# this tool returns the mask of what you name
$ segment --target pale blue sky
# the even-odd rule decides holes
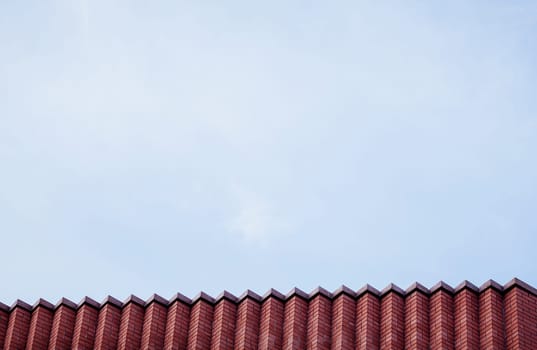
[[[409,1],[402,2],[356,1],[122,1],[82,0],[26,1],[9,0],[0,2],[0,229],[2,240],[0,301],[71,298],[77,301],[85,294],[98,300],[109,294],[122,299],[133,293],[145,299],[155,292],[167,297],[179,291],[190,297],[202,290],[214,295],[225,289],[238,294],[249,288],[261,294],[272,287],[284,292],[295,286],[308,291],[319,285],[331,290],[342,284],[357,289],[367,282],[380,289],[392,281],[404,287],[417,280],[429,287],[441,279],[454,285],[467,278],[477,285],[492,277],[502,283],[516,276],[534,285],[537,281],[537,5],[535,1]]]

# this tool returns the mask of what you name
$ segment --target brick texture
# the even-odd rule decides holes
[[[109,350],[117,348],[119,331],[121,319],[121,308],[111,303],[107,303],[100,309],[97,326],[96,337],[94,347],[97,350]]]
[[[405,308],[405,349],[429,350],[429,296],[419,291],[415,291],[406,297]]]
[[[205,300],[200,300],[192,307],[190,324],[189,327],[187,347],[188,350],[205,350],[210,348],[212,335],[213,309],[213,305]]]
[[[167,317],[164,342],[164,349],[169,350],[176,350],[187,348],[190,319],[190,305],[186,302],[178,300],[174,300],[169,307]]]
[[[454,317],[455,339],[455,350],[461,350],[465,349],[470,350],[479,350],[479,303],[478,294],[476,291],[465,289],[456,294],[454,302]]]
[[[95,349],[240,350],[247,349],[270,350],[436,350],[492,350],[496,349],[537,350],[537,289],[515,279],[502,286],[491,280],[479,287],[465,281],[454,289],[442,282],[429,289],[416,283],[405,291],[394,285],[389,286],[381,292],[368,285],[356,292],[344,287],[331,293],[319,287],[309,294],[294,288],[287,296],[273,290],[261,297],[250,291],[238,298],[227,292],[215,299],[203,293],[193,300],[178,294],[169,301],[156,295],[145,301],[133,296],[122,302],[108,296],[101,304],[86,297],[77,305],[64,298],[55,306],[41,298],[33,307],[19,300],[10,307],[0,303],[0,350],[65,349],[86,350]]]
[[[331,338],[331,350],[354,350],[355,346],[355,327],[356,307],[356,303],[353,297],[343,293],[337,296],[332,303]]]
[[[52,325],[53,316],[52,305],[48,306],[38,305],[32,312],[31,320],[28,337],[26,345],[26,349],[45,349],[48,347]]]
[[[282,349],[283,340],[284,305],[282,300],[281,300],[276,297],[270,297],[263,302],[261,309],[259,344],[258,349],[261,350]]]
[[[306,346],[307,318],[308,312],[308,302],[299,296],[292,296],[286,303],[284,309],[284,319],[283,342],[283,350],[293,350],[304,349]]]
[[[211,350],[232,350],[234,347],[235,330],[237,307],[234,302],[226,299],[221,299],[215,307],[212,336]]]
[[[81,303],[78,308],[75,323],[72,345],[73,349],[82,350],[88,350],[93,349],[95,338],[99,313],[98,308],[94,305],[87,303]]]
[[[4,347],[5,350],[18,350],[25,349],[30,326],[31,318],[31,313],[27,307],[17,306],[12,309],[9,318],[8,325],[5,338]]]
[[[140,349],[142,334],[142,330],[144,323],[144,318],[145,308],[142,302],[131,301],[124,306],[122,311],[121,316],[117,346],[118,350],[133,350]]]
[[[403,350],[404,348],[404,323],[405,319],[404,308],[404,297],[395,292],[390,292],[381,299],[381,310],[380,315],[381,319],[380,324],[380,349]]]
[[[72,349],[71,348],[76,316],[75,306],[61,305],[55,309],[50,336],[49,349],[66,350]]]
[[[150,350],[158,350],[162,349],[164,345],[167,316],[167,302],[152,301],[146,308],[145,316],[143,322],[141,349]]]
[[[379,299],[375,294],[367,293],[359,297],[357,301],[356,316],[356,349],[360,350],[379,349],[380,347],[380,303]]]

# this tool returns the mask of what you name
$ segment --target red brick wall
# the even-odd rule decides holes
[[[55,309],[50,336],[49,349],[67,350],[71,349],[73,335],[76,315],[76,305],[69,303],[73,305],[61,304]]]
[[[453,289],[442,282],[431,289],[415,284],[406,291],[392,285],[381,293],[370,286],[357,292],[342,287],[333,294],[323,289],[316,289],[311,295],[295,289],[285,296],[273,290],[262,298],[251,291],[239,298],[227,293],[216,300],[204,294],[193,301],[179,294],[169,301],[155,295],[147,301],[132,296],[123,303],[110,297],[100,304],[86,297],[78,306],[64,298],[55,306],[41,299],[33,307],[19,300],[10,308],[0,303],[0,349],[146,349],[204,349],[221,350],[244,349],[276,350],[305,349],[342,350],[447,349],[512,349],[537,350],[537,289],[516,279],[503,286],[491,281],[478,288],[466,282]]]
[[[307,318],[308,314],[308,302],[301,297],[295,295],[286,301],[284,309],[283,350],[291,350],[304,349],[306,346]]]
[[[356,320],[356,349],[360,350],[379,349],[380,345],[380,302],[378,296],[370,293],[365,293],[357,299]]]
[[[45,349],[48,347],[53,318],[53,305],[49,303],[45,303],[43,304],[38,304],[32,312],[30,327],[26,347],[29,349]]]
[[[263,303],[261,309],[259,344],[258,349],[261,350],[282,349],[283,341],[284,305],[282,300],[280,298],[273,296],[269,296]]]
[[[416,290],[406,297],[405,306],[405,349],[429,350],[429,296],[417,290]]]
[[[186,302],[176,299],[170,305],[168,311],[165,332],[164,345],[164,349],[169,350],[173,350],[186,349],[188,342],[189,327],[190,321],[190,305]]]

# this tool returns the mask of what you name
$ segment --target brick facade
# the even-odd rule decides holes
[[[0,303],[0,349],[10,350],[39,349],[191,349],[222,350],[241,349],[372,350],[421,349],[425,350],[500,349],[537,350],[537,290],[516,278],[505,285],[490,281],[478,288],[467,281],[454,288],[442,282],[429,289],[417,283],[404,290],[392,284],[380,292],[368,285],[356,292],[344,286],[331,293],[319,287],[309,294],[295,288],[286,296],[272,289],[262,297],[249,290],[238,298],[226,291],[216,298],[201,293],[192,300],[180,294],[168,300],[156,295],[145,301],[133,296],[122,302],[108,296],[101,304],[87,297],[77,304],[63,298],[55,305],[41,299],[32,306],[19,300],[10,307]]]

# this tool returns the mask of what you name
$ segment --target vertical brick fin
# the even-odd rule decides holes
[[[72,341],[74,330],[76,315],[76,304],[64,298],[56,305],[52,325],[49,344],[49,349],[66,350],[71,349]]]
[[[163,348],[166,327],[167,315],[167,306],[168,302],[163,298],[155,294],[147,302],[145,315],[143,323],[142,340],[141,348],[148,350],[159,350]]]
[[[341,293],[335,292],[336,295],[332,304],[332,324],[331,335],[332,339],[331,350],[355,350],[355,324],[356,304],[354,298],[355,295],[352,291],[346,292],[342,289]]]
[[[308,308],[308,303],[307,301],[308,295],[298,289],[295,289],[290,292],[286,298],[284,309],[283,350],[298,350],[306,348],[307,316]]]
[[[380,348],[388,350],[403,350],[405,338],[404,333],[404,291],[394,285],[390,285],[382,292],[381,301],[380,324]]]
[[[235,348],[239,349],[252,350],[257,349],[259,332],[260,313],[261,309],[260,304],[261,297],[250,291],[248,291],[239,298],[239,304],[237,310],[237,319],[235,333]]]
[[[479,308],[478,289],[468,282],[464,282],[456,288],[456,294],[454,298],[454,303],[455,307],[454,314],[455,342],[455,350],[479,350]]]
[[[281,350],[283,343],[284,306],[283,301],[286,297],[274,290],[270,290],[263,298],[264,300],[261,309],[260,332],[258,350]]]
[[[431,350],[439,349],[446,350],[453,350],[455,342],[454,339],[454,305],[453,301],[452,290],[445,290],[444,288],[440,288],[435,291],[433,291],[430,300],[430,342]]]
[[[4,350],[17,350],[24,349],[27,341],[31,319],[31,306],[18,299],[12,306],[10,312],[4,345]]]
[[[190,316],[190,306],[191,300],[179,293],[170,300],[170,305],[168,309],[164,342],[164,349],[169,350],[181,350],[186,349],[188,340],[188,335]]]
[[[213,312],[213,304],[214,300],[210,297],[201,292],[200,297],[194,299],[194,304],[191,309],[187,348],[189,350],[205,350],[210,349],[212,330]]]
[[[41,298],[33,307],[26,349],[30,350],[33,349],[46,349],[48,345],[52,323],[54,306]]]
[[[116,349],[118,340],[119,330],[121,319],[121,313],[122,303],[116,299],[108,296],[102,303],[99,313],[94,348],[96,350],[101,350]]]
[[[78,308],[76,316],[73,338],[72,344],[72,348],[76,350],[90,350],[94,348],[94,345],[96,332],[100,305],[95,301],[86,297],[78,304]]]
[[[131,295],[128,299],[124,301],[121,316],[117,346],[118,350],[136,350],[140,349],[142,334],[142,330],[144,319],[144,308],[145,302],[139,298],[133,295]]]
[[[9,316],[9,307],[6,305],[0,302],[0,349],[3,349],[3,346],[5,342],[5,339],[8,326]]]
[[[537,349],[537,290],[515,279],[507,284],[504,298],[506,333],[506,345],[508,349]]]
[[[236,316],[237,308],[235,303],[237,299],[225,292],[223,296],[218,298],[219,299],[215,307],[213,324],[212,329],[212,335],[211,350],[234,350],[234,344]]]
[[[355,348],[358,350],[375,350],[380,348],[380,303],[378,295],[378,291],[367,285],[358,292],[358,299],[356,303],[356,325]]]
[[[480,340],[480,349],[497,350],[504,349],[504,331],[503,306],[502,287],[492,281],[490,281],[480,288],[479,305]]]
[[[405,349],[429,350],[429,300],[428,291],[423,291],[419,289],[415,289],[411,291],[407,291],[407,295],[405,301]]]
[[[316,291],[312,293],[308,308],[307,337],[307,350],[329,350],[331,343],[331,307],[332,309],[331,295],[322,289],[318,289],[322,292]]]

